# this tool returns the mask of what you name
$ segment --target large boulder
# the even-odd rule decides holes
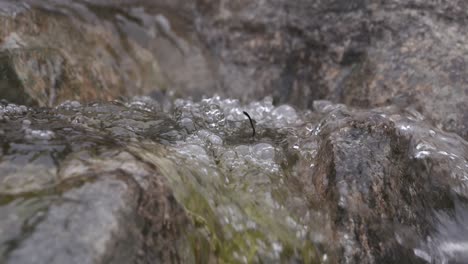
[[[123,95],[148,94],[152,92],[163,93],[170,90],[183,97],[198,97],[216,92],[226,96],[243,99],[259,99],[271,94],[275,102],[292,104],[301,108],[311,108],[313,100],[326,99],[364,108],[393,104],[418,110],[438,127],[467,137],[467,89],[464,85],[466,75],[464,38],[466,34],[464,14],[467,5],[462,1],[441,2],[403,1],[295,1],[273,0],[260,2],[213,0],[202,0],[188,3],[181,1],[141,1],[135,0],[83,2],[53,0],[44,2],[30,1],[29,6],[7,1],[2,5],[0,40],[3,60],[0,95],[16,102],[33,101],[41,105],[52,105],[65,99],[105,100]],[[13,86],[17,92],[24,91],[28,96],[12,96],[13,92],[4,91],[6,86]]]
[[[394,112],[373,110],[375,112],[355,111],[341,107],[328,113],[311,136],[317,147],[313,161],[300,160],[301,179],[314,207],[324,211],[328,219],[329,239],[323,243],[329,248],[331,256],[340,256],[334,260],[341,263],[414,263],[439,262],[460,263],[466,261],[467,251],[461,248],[450,248],[444,245],[466,243],[467,230],[460,226],[460,219],[466,219],[466,200],[468,193],[465,185],[468,148],[466,142],[454,135],[438,132],[423,124],[416,123]],[[443,235],[448,230],[457,229],[459,233],[455,236]]]
[[[0,22],[3,26],[0,30],[0,97],[14,103],[44,106],[53,106],[66,100],[79,100],[86,102],[98,100],[102,101],[114,99],[118,97],[153,93],[166,93],[170,87],[178,96],[199,95],[215,87],[211,71],[211,63],[197,37],[184,21],[183,14],[173,12],[170,5],[162,11],[149,4],[146,9],[135,6],[116,6],[115,3],[108,7],[99,4],[73,1],[51,1],[22,3],[5,1],[0,7]]]
[[[0,215],[0,262],[11,263],[78,263],[228,262],[250,262],[412,263],[466,263],[468,193],[466,187],[468,162],[465,48],[465,2],[452,2],[338,0],[334,1],[239,0],[157,1],[134,0],[100,1],[53,0],[24,2],[0,0],[0,98],[28,106],[0,103]],[[188,98],[217,93],[243,100],[226,99],[216,96],[199,101]],[[287,103],[310,110],[303,112],[277,103]],[[156,100],[148,97],[122,98],[133,94],[151,94]],[[117,101],[85,104],[90,101],[106,101],[120,97]],[[58,104],[67,99],[79,99],[83,104],[75,101]],[[325,98],[348,106],[319,100]],[[173,95],[186,99],[170,101]]]
[[[200,28],[202,39],[206,41],[215,55],[222,62],[219,71],[225,94],[240,98],[261,98],[267,94],[273,95],[276,102],[290,103],[300,107],[311,108],[313,100],[326,99],[358,107],[366,108],[394,104],[404,107],[409,106],[419,111],[437,126],[468,138],[467,115],[468,90],[465,84],[468,71],[466,65],[466,19],[464,11],[468,7],[465,1],[370,1],[362,0],[340,1],[288,1],[276,0],[256,2],[246,1],[221,1],[204,1],[198,7],[206,21]]]
[[[185,213],[175,200],[166,180],[156,168],[141,161],[126,149],[118,146],[117,141],[76,125],[79,118],[72,123],[64,117],[64,113],[72,114],[74,111],[55,112],[51,111],[38,111],[10,104],[0,106],[0,143],[2,147],[0,154],[0,263],[150,263],[171,261],[183,251],[183,235],[181,231],[189,227]]]
[[[460,137],[433,127],[417,112],[391,107],[361,110],[321,101],[314,103],[315,111],[298,112],[289,105],[274,106],[271,99],[244,105],[237,100],[215,97],[197,101],[177,99],[168,107],[148,97],[137,97],[130,100],[88,104],[68,101],[54,108],[34,108],[0,103],[0,212],[0,261],[7,263],[59,263],[76,261],[81,263],[228,262],[267,262],[392,263],[400,261],[413,263],[466,262],[466,227],[468,192],[465,184],[468,168],[468,144]]]

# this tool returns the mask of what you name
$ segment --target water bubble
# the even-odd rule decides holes
[[[179,122],[179,124],[181,127],[186,129],[187,131],[191,132],[195,130],[195,125],[192,119],[188,118],[182,118]]]
[[[210,104],[205,106],[201,109],[204,111],[204,121],[207,126],[207,128],[217,130],[222,130],[225,125],[225,118],[224,113],[218,104]]]
[[[214,134],[213,134],[208,137],[209,142],[213,144],[214,145],[222,145],[223,143],[223,142],[222,138]]]
[[[20,108],[18,109],[22,112],[20,113],[24,113],[28,111],[28,108],[26,106],[22,105],[18,107]]]
[[[31,121],[26,119],[22,121],[22,123],[24,127],[27,127],[31,125]]]
[[[6,115],[12,115],[12,116],[25,114],[28,110],[29,109],[25,106],[23,105],[9,104],[5,106],[1,108],[0,107],[0,112]]]
[[[77,101],[73,101],[67,100],[57,106],[56,105],[56,109],[73,110],[75,110],[81,107],[81,103]]]
[[[25,130],[25,138],[29,139],[46,140],[50,140],[54,138],[55,137],[55,133],[53,131],[47,130],[33,130],[28,128],[26,129]]]
[[[245,157],[238,155],[236,151],[232,150],[228,150],[226,151],[220,155],[220,167],[226,171],[231,172],[236,172],[234,173],[229,175],[229,177],[240,178],[242,178],[243,173],[247,170],[247,163],[245,159]]]
[[[269,144],[265,143],[261,143],[254,146],[253,145],[252,151],[253,157],[258,159],[261,160],[268,160],[272,161],[274,159],[275,155],[275,150],[273,146]]]
[[[227,150],[227,151],[223,153],[222,158],[225,160],[233,160],[237,158],[236,152],[232,150]]]
[[[250,149],[249,146],[245,145],[239,145],[234,148],[234,149],[239,156],[248,156],[252,153],[250,153]]]
[[[161,109],[161,105],[156,101],[150,97],[148,96],[135,96],[128,103],[124,104],[129,108],[137,109],[149,112],[159,111]]]
[[[208,131],[204,129],[201,130],[200,129],[197,133],[198,136],[203,139],[207,138],[207,137],[212,134]]]
[[[295,109],[292,107],[288,105],[282,105],[273,110],[272,115],[274,119],[275,126],[279,128],[285,126],[292,125],[298,122],[298,116]]]
[[[202,147],[198,145],[192,144],[182,144],[184,145],[179,145],[177,149],[180,154],[191,160],[195,160],[199,162],[209,163],[210,159],[205,149]]]

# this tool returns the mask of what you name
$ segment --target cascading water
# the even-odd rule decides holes
[[[146,1],[142,0],[100,1],[71,0],[21,1],[0,0],[0,235],[0,263],[392,263],[464,263],[467,259],[468,144],[466,136],[466,90],[450,90],[447,79],[457,84],[463,78],[464,62],[452,58],[463,48],[461,36],[417,12],[406,5],[401,14],[391,3],[380,8],[357,1],[331,3],[275,0],[246,3],[242,1]],[[432,35],[416,30],[416,40],[391,18],[405,15],[431,29]],[[440,56],[444,59],[419,62],[417,43],[436,51],[421,49],[425,56]],[[456,52],[444,54],[424,38],[434,35],[441,47],[451,46]],[[402,47],[384,46],[398,38],[384,30],[403,32]],[[365,28],[361,15],[370,13],[372,27]],[[397,88],[411,85],[408,98]],[[434,73],[440,65],[446,66],[440,75]],[[450,37],[438,38],[443,30]],[[420,65],[430,65],[430,72]],[[335,102],[346,102],[359,108]]]

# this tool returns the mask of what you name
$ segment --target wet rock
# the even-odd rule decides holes
[[[66,100],[78,100],[85,102],[96,100],[111,100],[119,96],[140,95],[147,95],[154,91],[165,93],[171,86],[178,96],[198,96],[215,85],[210,68],[210,59],[204,55],[204,50],[193,32],[188,30],[181,17],[168,9],[166,13],[161,13],[152,5],[148,5],[148,10],[137,6],[118,6],[106,7],[92,3],[79,3],[75,1],[65,1],[61,5],[57,1],[30,2],[19,3],[9,2],[2,7],[4,12],[0,14],[0,22],[4,25],[0,30],[0,96],[15,103],[44,106],[53,106]]]
[[[71,87],[66,88],[72,90],[78,86],[69,81],[71,76],[65,72],[66,70],[65,59],[57,51],[46,49],[26,50],[14,49],[1,53],[0,65],[2,65],[4,74],[1,90],[2,92],[1,97],[10,101],[22,104],[32,105],[53,106],[58,98],[65,98],[63,88],[59,86],[65,83]]]
[[[393,235],[391,226],[397,223],[411,225],[426,225],[420,222],[425,213],[416,211],[425,209],[420,203],[422,199],[426,198],[424,193],[412,193],[411,189],[420,190],[420,186],[411,186],[421,183],[421,179],[412,179],[403,172],[407,172],[405,150],[408,144],[397,137],[395,129],[392,124],[383,120],[351,120],[347,124],[328,135],[321,144],[317,154],[318,160],[317,170],[312,177],[314,186],[320,201],[330,206],[333,229],[341,243],[341,247],[344,263],[370,263],[389,263],[403,259],[415,261],[416,257],[411,258],[412,253],[400,247]]]
[[[466,237],[468,164],[465,47],[466,4],[462,1],[441,2],[405,1],[253,1],[235,0],[163,1],[127,0],[71,1],[65,0],[21,1],[2,0],[0,6],[0,97],[15,103],[0,102],[0,210],[0,262],[13,263],[45,262],[60,263],[152,262],[242,263],[263,262],[386,263],[403,262],[426,263],[466,263]],[[52,108],[33,108],[29,106],[57,106]],[[221,99],[226,95],[237,99]],[[95,100],[106,102],[87,104]]]
[[[216,96],[200,100],[178,99],[165,108],[156,100],[142,96],[120,101],[87,104],[69,100],[53,108],[33,108],[0,102],[0,123],[0,214],[4,215],[0,221],[0,259],[6,263],[28,263],[38,261],[57,263],[76,261],[85,263],[128,262],[144,263],[163,262],[255,262],[392,263],[398,261],[418,263],[465,261],[465,221],[468,192],[464,183],[468,175],[468,145],[462,137],[437,129],[412,108],[389,107],[361,110],[325,101],[314,102],[315,111],[300,111],[288,105],[274,105],[271,98],[244,104],[237,100]],[[250,113],[258,132],[253,137],[250,122],[243,111]]]
[[[368,31],[369,44],[360,60],[355,60],[349,67],[350,71],[335,87],[339,92],[341,100],[348,104],[363,107],[371,107],[389,104],[394,104],[413,107],[438,126],[448,131],[456,132],[463,137],[467,138],[466,108],[467,104],[467,90],[464,85],[465,81],[460,76],[466,75],[467,70],[464,65],[466,47],[458,44],[464,42],[465,28],[464,16],[460,12],[467,4],[457,1],[436,5],[423,3],[418,1],[408,3],[401,1],[394,1],[370,11],[372,15],[366,27]]]
[[[261,98],[267,95],[273,95],[276,102],[293,104],[299,107],[312,107],[313,100],[326,99],[364,108],[394,104],[413,107],[439,127],[457,133],[466,139],[468,131],[466,117],[467,98],[465,56],[466,19],[463,10],[468,6],[462,1],[428,3],[421,1],[364,1],[360,0],[346,1],[289,1],[275,0],[256,3],[245,1],[201,1],[197,7],[203,15],[204,24],[199,28],[203,38],[222,62],[219,68],[220,76],[227,95],[239,98]]]
[[[0,140],[2,146],[0,168],[0,259],[1,263],[144,263],[165,262],[183,258],[184,236],[180,231],[189,225],[182,209],[173,197],[165,179],[152,167],[140,161],[127,149],[118,147],[112,139],[103,138],[90,127],[86,130],[80,128],[82,124],[72,124],[67,115],[76,115],[80,104],[70,102],[54,110],[38,111],[14,105],[1,106],[0,111],[9,119],[0,122],[2,133]],[[92,117],[95,112],[88,112]]]
[[[455,228],[452,219],[442,217],[447,214],[463,219],[466,214],[464,202],[467,196],[467,192],[464,182],[467,175],[467,143],[455,135],[439,134],[425,126],[404,118],[399,114],[386,111],[371,113],[340,108],[330,111],[315,132],[318,147],[313,166],[309,166],[310,162],[305,162],[305,180],[310,186],[304,189],[311,195],[314,206],[325,210],[331,225],[326,243],[331,256],[341,256],[333,260],[342,263],[393,263],[402,261],[410,263],[442,262],[461,261],[467,250],[455,249],[456,253],[443,248],[446,244],[460,245],[466,241],[457,239],[458,236],[440,236],[448,226]],[[425,144],[434,144],[441,148],[437,152],[425,150]],[[447,142],[456,142],[462,144],[456,147]],[[457,228],[461,233],[466,231],[462,228]]]
[[[108,179],[91,183],[85,183],[82,187],[67,191],[66,193],[48,202],[47,199],[38,199],[37,203],[44,203],[45,208],[41,208],[26,222],[34,232],[29,235],[23,234],[24,238],[16,242],[18,246],[8,253],[8,263],[34,263],[45,261],[49,263],[63,263],[73,261],[81,263],[103,263],[107,262],[130,263],[135,257],[140,243],[137,230],[131,230],[139,224],[136,217],[137,199],[138,195],[132,191],[130,186],[121,181],[110,179],[109,175],[101,175]],[[14,217],[15,213],[8,216]]]
[[[15,50],[14,54],[7,56],[4,72],[2,94],[17,103],[36,101],[41,105],[57,103],[67,99],[96,100],[115,98],[121,95],[141,95],[156,91],[182,97],[190,96],[198,98],[215,92],[245,101],[271,95],[276,103],[289,103],[301,108],[311,108],[314,100],[324,99],[364,108],[369,108],[392,104],[414,107],[438,127],[457,133],[466,138],[466,89],[464,85],[466,70],[464,59],[465,21],[463,11],[467,5],[463,2],[425,3],[418,1],[313,1],[297,1],[293,3],[282,0],[264,1],[260,3],[241,1],[198,1],[187,3],[179,1],[141,1],[137,0],[82,2],[66,0],[32,1],[22,4],[4,0],[2,6],[0,44],[2,52]],[[61,65],[45,78],[30,64]],[[50,59],[40,59],[30,50],[53,51]],[[24,67],[17,66],[31,61]],[[33,85],[24,82],[31,79]]]

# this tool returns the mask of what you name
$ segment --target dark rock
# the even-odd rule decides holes
[[[77,83],[73,81],[72,73],[67,73],[67,68],[70,69],[70,66],[67,67],[64,57],[57,51],[46,49],[33,49],[29,50],[25,49],[21,50],[17,49],[2,52],[0,55],[0,63],[3,73],[1,77],[2,81],[0,88],[1,97],[11,102],[15,102],[20,104],[50,106],[54,105],[58,99],[79,97],[79,94],[67,94],[79,90]],[[66,89],[63,85],[67,85]]]
[[[319,259],[330,263],[467,263],[467,214],[468,123],[466,45],[467,2],[453,1],[284,0],[252,1],[241,0],[153,1],[140,0],[98,1],[51,0],[22,2],[4,0],[0,2],[0,97],[29,107],[0,102],[0,263],[69,262],[89,263],[218,262],[296,262]],[[214,97],[196,103],[190,100],[171,101],[172,97],[200,97],[217,93],[251,102],[248,106]],[[241,113],[249,108],[258,132],[253,136],[248,120]],[[315,110],[299,114],[289,105],[274,107],[272,101]],[[157,101],[144,97],[126,101],[125,96],[151,94]],[[107,101],[117,98],[122,100],[87,105],[91,100]],[[54,105],[71,99],[55,108],[28,108]],[[349,108],[323,99],[361,109]],[[250,101],[270,96],[262,102]]]
[[[351,120],[341,127],[324,137],[317,155],[319,164],[317,170],[312,177],[320,202],[327,205],[331,213],[335,232],[341,237],[343,245],[339,254],[343,254],[342,263],[393,263],[403,259],[408,260],[417,258],[410,251],[403,248],[399,245],[394,237],[392,226],[399,223],[412,226],[416,224],[419,229],[428,224],[423,222],[424,212],[417,211],[426,209],[420,204],[426,193],[411,193],[412,189],[422,189],[417,185],[423,182],[419,179],[414,179],[406,174],[408,161],[406,151],[408,143],[398,138],[393,124],[382,119],[372,120],[363,120]]]
[[[53,106],[66,100],[79,100],[83,102],[112,100],[120,96],[148,94],[154,91],[167,92],[170,87],[179,96],[200,96],[204,92],[215,87],[212,71],[211,59],[205,55],[205,50],[194,33],[187,25],[182,14],[173,12],[174,4],[164,4],[166,12],[161,12],[157,5],[147,5],[148,10],[140,8],[130,8],[123,3],[122,7],[107,3],[79,3],[75,1],[63,1],[63,5],[55,1],[43,2],[31,1],[29,5],[20,3],[9,3],[0,14],[0,22],[3,26],[0,30],[0,96],[14,103],[44,106]]]
[[[68,191],[57,197],[46,197],[35,202],[44,204],[45,208],[41,208],[30,219],[26,220],[27,228],[31,228],[31,234],[23,234],[23,239],[16,241],[17,246],[8,253],[8,263],[67,263],[71,262],[82,263],[129,263],[135,259],[142,242],[139,236],[137,227],[143,223],[136,216],[137,200],[138,196],[133,187],[117,179],[112,179],[113,175],[105,175],[103,180],[85,184]],[[14,213],[8,216],[13,217]],[[17,206],[17,210],[22,208]]]
[[[220,75],[226,95],[243,98],[259,98],[272,94],[277,102],[286,102],[301,107],[311,107],[314,100],[327,99],[363,108],[394,104],[413,107],[438,126],[467,138],[466,108],[468,91],[463,76],[467,76],[465,39],[466,33],[466,3],[462,1],[439,2],[405,1],[369,1],[363,0],[341,1],[288,1],[275,0],[263,2],[231,1],[227,3],[216,1],[208,1],[199,9],[204,15],[205,24],[199,28],[203,38],[221,60]],[[207,2],[212,8],[207,8]]]
[[[298,112],[289,105],[274,106],[270,100],[243,105],[236,100],[213,97],[197,102],[179,99],[166,111],[159,102],[148,97],[137,97],[128,100],[83,105],[70,100],[54,108],[31,108],[0,102],[0,232],[0,260],[5,263],[62,262],[98,263],[209,262],[297,262],[309,260],[333,263],[396,263],[466,262],[466,230],[464,226],[468,205],[468,190],[465,184],[468,174],[468,144],[460,137],[433,127],[416,111],[392,107],[360,110],[324,101],[314,102],[315,112]],[[255,121],[256,135],[252,136],[251,123],[241,111],[246,111]]]
[[[0,122],[2,150],[0,154],[0,263],[139,263],[170,262],[178,259],[182,261],[185,244],[182,231],[189,227],[185,213],[173,196],[165,180],[157,169],[141,161],[124,148],[119,148],[115,140],[103,138],[89,129],[80,129],[76,124],[77,119],[66,119],[63,114],[74,114],[80,103],[64,104],[62,114],[49,110],[33,111],[23,107],[10,105],[0,107],[0,112],[9,118]]]
[[[454,219],[464,219],[467,213],[465,203],[468,193],[463,183],[466,172],[466,161],[467,151],[466,144],[456,147],[460,152],[450,152],[438,151],[447,155],[438,155],[426,150],[424,144],[435,144],[444,149],[444,141],[457,141],[457,137],[444,135],[436,136],[434,131],[430,143],[421,131],[428,134],[427,129],[411,122],[408,124],[394,117],[385,117],[381,113],[351,112],[346,109],[339,109],[331,112],[322,122],[318,131],[318,151],[316,155],[315,169],[307,169],[303,172],[310,186],[309,192],[313,194],[311,201],[317,207],[325,210],[331,221],[331,237],[326,243],[332,256],[340,256],[335,261],[342,263],[416,263],[458,261],[465,260],[466,251],[456,248],[454,253],[433,245],[465,243],[465,239],[457,240],[455,236],[444,236],[446,230],[456,228],[462,238],[467,236],[466,230],[453,223]],[[452,170],[457,167],[461,169],[460,174]],[[432,248],[428,250],[427,242]]]
[[[363,0],[341,1],[294,1],[274,0],[257,3],[239,0],[227,2],[202,0],[188,3],[181,1],[140,1],[136,0],[81,2],[62,0],[70,7],[64,8],[55,1],[39,4],[33,0],[28,7],[12,3],[5,6],[0,35],[0,46],[19,42],[19,49],[54,49],[65,59],[64,70],[70,77],[58,83],[64,87],[54,100],[48,98],[47,103],[66,99],[99,100],[151,92],[173,90],[181,97],[192,96],[196,97],[217,92],[226,96],[243,99],[259,99],[271,94],[277,103],[290,103],[301,108],[311,108],[313,100],[326,99],[364,108],[393,104],[411,107],[419,111],[437,126],[467,138],[467,100],[465,56],[465,3],[461,1],[430,3],[418,1],[369,1]],[[48,78],[35,78],[35,83],[50,83]],[[17,98],[7,91],[10,98],[21,101],[24,96]],[[16,68],[17,75],[31,76]]]

